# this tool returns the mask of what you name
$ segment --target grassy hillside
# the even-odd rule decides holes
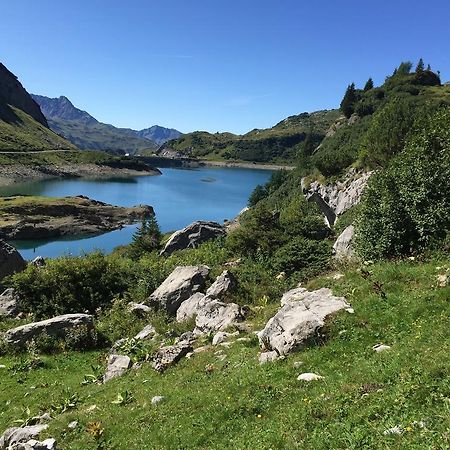
[[[336,109],[329,111],[320,111],[309,114],[305,113],[287,118],[272,128],[259,130],[255,129],[244,135],[235,135],[231,133],[219,133],[213,134],[205,132],[199,132],[189,133],[176,140],[169,141],[164,147],[189,156],[206,159],[223,160],[235,160],[265,162],[294,162],[301,146],[309,146],[318,145],[324,137],[327,130],[340,114]]]
[[[43,125],[39,123],[23,111],[15,107],[7,105],[0,105],[0,151],[15,151],[19,152],[24,151],[73,149],[76,147]]]
[[[318,344],[309,346],[283,360],[262,366],[258,365],[256,340],[249,334],[249,342],[236,342],[229,348],[215,347],[182,362],[162,375],[157,374],[145,362],[142,368],[104,385],[84,384],[85,376],[105,367],[106,351],[68,352],[40,357],[34,368],[28,365],[32,354],[26,358],[10,356],[0,358],[0,363],[4,364],[0,402],[9,406],[0,411],[0,429],[10,426],[16,421],[50,410],[55,418],[46,435],[55,437],[62,449],[90,448],[169,449],[219,448],[336,449],[340,448],[403,449],[445,448],[449,429],[450,363],[448,357],[450,338],[448,323],[450,287],[437,287],[437,276],[449,262],[438,258],[425,261],[380,263],[363,268],[371,273],[368,280],[357,267],[343,269],[343,278],[337,281],[328,275],[310,281],[309,287],[330,286],[336,294],[345,295],[355,309],[355,314],[342,313],[328,325]],[[276,303],[260,308],[264,303],[255,303],[252,327],[258,329],[276,309]],[[320,373],[325,379],[314,383],[303,383],[295,379],[300,372]],[[392,349],[379,355],[371,347],[380,342],[390,345]],[[401,435],[384,435],[385,430],[399,425],[404,431]],[[381,283],[387,298],[381,298],[373,288],[373,281]],[[154,395],[164,395],[164,401],[155,407],[150,401]],[[80,423],[74,431],[66,427],[74,419]],[[227,359],[220,360],[216,352],[220,349]],[[301,367],[295,368],[294,362],[302,361]],[[138,329],[143,323],[132,324]],[[117,401],[119,395],[126,400]]]

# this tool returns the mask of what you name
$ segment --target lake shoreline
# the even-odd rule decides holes
[[[49,179],[80,178],[99,178],[122,177],[149,176],[154,176],[162,174],[158,169],[154,169],[146,171],[142,171],[124,168],[116,168],[105,165],[89,164],[40,165],[12,164],[10,165],[0,165],[0,186],[9,186],[20,183],[31,181],[36,181]]]
[[[295,166],[276,164],[267,164],[247,162],[239,162],[217,161],[203,160],[199,160],[199,163],[204,166],[215,167],[228,168],[240,168],[262,170],[291,170],[295,169]]]

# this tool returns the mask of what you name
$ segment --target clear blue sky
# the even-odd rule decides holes
[[[416,60],[421,56],[441,73],[444,81],[450,79],[450,5],[448,0],[429,0],[425,2],[410,0],[347,1],[327,0],[90,0],[0,0],[1,19],[0,60],[17,75],[29,92],[53,97],[65,94],[77,106],[104,122],[137,129],[156,124],[177,128],[184,132],[196,130],[245,132],[251,129],[271,126],[289,115],[337,106],[347,85],[352,81],[361,86],[371,75],[377,84],[403,60]]]

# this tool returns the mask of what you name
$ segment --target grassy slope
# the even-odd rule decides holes
[[[62,354],[45,358],[47,366],[27,373],[1,369],[0,410],[0,430],[10,426],[29,406],[31,415],[48,410],[76,393],[79,400],[75,408],[56,416],[47,434],[56,437],[64,449],[97,448],[93,438],[86,431],[87,422],[100,421],[108,449],[178,448],[301,449],[361,448],[402,449],[448,448],[450,413],[450,359],[450,329],[448,325],[450,287],[439,288],[436,284],[437,267],[449,262],[436,259],[421,263],[413,261],[382,263],[371,266],[372,278],[367,281],[354,268],[343,271],[345,277],[337,281],[324,277],[311,281],[310,287],[331,286],[335,293],[345,295],[355,308],[355,314],[341,313],[328,327],[322,342],[276,363],[259,366],[256,359],[257,347],[236,342],[230,349],[222,348],[229,358],[221,363],[214,354],[215,349],[186,360],[160,376],[147,366],[101,386],[80,386],[85,374],[92,372],[90,365],[104,364],[104,354],[99,352]],[[324,375],[324,381],[306,384],[296,380],[298,373],[310,371]],[[253,319],[258,329],[276,309],[277,305],[269,305]],[[134,401],[127,405],[112,405],[118,393],[126,390],[133,395]],[[407,431],[402,436],[384,436],[383,431],[396,425],[402,425]],[[382,282],[388,299],[383,300],[373,290],[372,284],[374,280]],[[370,348],[379,341],[393,346],[391,351],[378,354]],[[153,395],[164,395],[167,399],[155,408],[150,401]],[[18,361],[18,357],[2,357],[0,363],[10,367]],[[78,419],[81,426],[74,431],[67,431],[67,423]],[[299,369],[293,369],[293,362],[301,360],[305,364]],[[205,371],[205,365],[213,363],[214,369],[209,375]],[[422,419],[425,423],[425,429],[411,424]],[[93,404],[97,408],[87,412]]]
[[[157,146],[150,140],[134,136],[126,130],[118,129],[112,126],[101,123],[87,125],[74,121],[49,119],[49,124],[52,129],[64,136],[71,142],[81,149],[99,150],[116,151],[133,153],[139,150],[148,149],[155,149]]]
[[[213,134],[205,132],[196,132],[187,134],[178,139],[168,142],[167,147],[185,154],[206,159],[217,160],[225,160],[230,159],[248,161],[271,162],[286,162],[295,160],[297,146],[304,140],[305,134],[311,131],[318,144],[323,138],[326,131],[341,113],[337,110],[330,110],[292,116],[280,122],[272,128],[259,130],[255,129],[242,136],[229,133],[219,133]]]
[[[18,108],[3,106],[5,108],[10,108],[9,115],[15,119],[8,121],[0,119],[0,151],[25,151],[42,150],[65,149],[74,149],[75,147],[67,141],[56,134],[39,123],[30,116]]]

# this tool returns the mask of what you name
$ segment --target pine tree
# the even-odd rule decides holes
[[[144,218],[135,233],[133,234],[131,246],[131,255],[134,257],[138,257],[147,252],[151,252],[159,247],[161,238],[161,233],[156,219],[154,215]]]
[[[369,78],[364,87],[364,91],[368,91],[372,89],[373,89],[374,85],[372,78]]]
[[[421,57],[416,67],[416,73],[423,73],[424,71],[424,63],[422,58]]]
[[[432,71],[430,64],[429,65],[428,63],[427,68],[426,70],[430,72]]]
[[[354,110],[354,106],[357,100],[355,85],[354,83],[353,83],[349,85],[341,102],[340,107],[345,116],[348,118],[353,114]]]

